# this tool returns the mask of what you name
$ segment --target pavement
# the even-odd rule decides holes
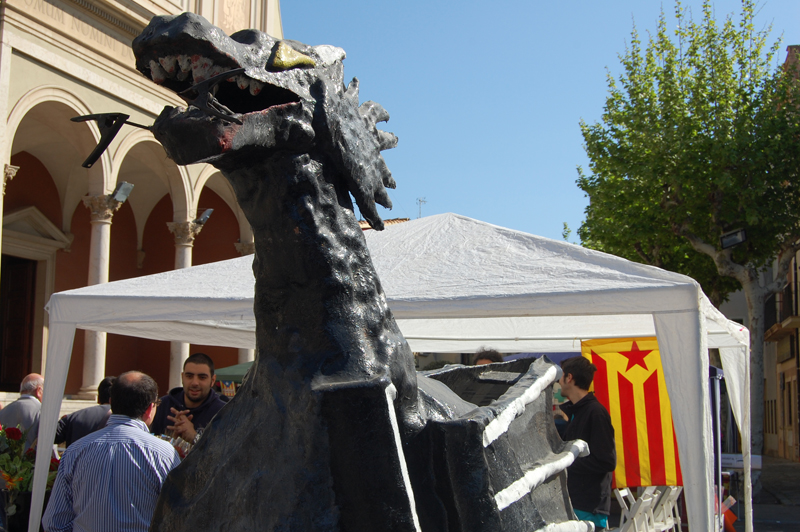
[[[768,456],[763,456],[761,474],[759,479],[760,489],[753,502],[754,532],[795,532],[800,531],[800,463]],[[743,508],[733,508],[739,511],[740,519],[734,526],[737,532],[744,532],[744,517]],[[755,492],[759,486],[754,486]]]

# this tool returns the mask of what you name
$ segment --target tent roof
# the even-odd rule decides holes
[[[700,529],[712,528],[711,431],[707,375],[708,347],[719,347],[735,417],[741,427],[747,477],[749,469],[748,331],[724,318],[708,301],[697,283],[691,278],[573,245],[502,228],[451,213],[389,226],[384,232],[367,231],[365,235],[376,269],[399,326],[413,350],[433,352],[469,352],[484,344],[506,351],[577,351],[582,339],[605,337],[657,336],[674,416],[689,512]],[[254,347],[252,256],[243,258],[57,293],[49,301],[50,330],[44,399],[39,436],[44,442],[53,438],[60,399],[68,371],[74,327],[165,340],[175,340],[199,344]],[[41,507],[46,469],[37,467],[34,510]],[[37,449],[37,463],[44,464],[50,459],[45,446]]]
[[[578,351],[580,339],[619,336],[621,328],[629,336],[655,336],[652,313],[696,310],[698,287],[691,278],[574,245],[503,228],[454,214],[444,214],[389,226],[383,231],[364,232],[377,271],[396,319],[415,352],[469,352],[489,343],[502,351]],[[54,295],[49,304],[50,320],[75,323],[80,328],[158,339],[253,348],[254,338],[252,255],[245,257],[62,292]],[[709,347],[718,347],[741,341],[730,337],[731,326],[709,303],[707,317]]]
[[[691,278],[571,244],[512,230],[454,214],[443,214],[392,226],[381,232],[367,231],[365,235],[377,270],[396,318],[437,317],[568,315],[592,313],[617,314],[650,313],[661,310],[683,310],[696,307],[696,282]],[[627,296],[619,300],[605,299],[605,294],[622,292]],[[589,311],[586,296],[593,296],[600,305]],[[675,287],[687,287],[684,294],[676,294]]]

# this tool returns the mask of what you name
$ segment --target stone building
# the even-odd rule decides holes
[[[0,7],[0,115],[7,119],[0,138],[4,182],[0,205],[2,224],[0,279],[0,391],[16,392],[24,374],[45,369],[48,322],[45,303],[54,292],[231,258],[253,251],[252,233],[226,180],[211,165],[178,166],[171,161],[149,131],[125,125],[99,161],[88,170],[80,166],[101,138],[96,122],[70,122],[74,116],[121,111],[137,124],[151,124],[165,105],[181,105],[181,100],[135,71],[130,44],[154,15],[196,11],[229,33],[244,28],[258,28],[280,38],[282,33],[278,0],[2,0]],[[80,331],[75,341],[66,389],[68,395],[90,399],[101,378],[135,368],[156,377],[162,392],[178,384],[181,364],[190,351],[204,350],[221,367],[252,359],[252,351],[165,342]],[[121,181],[135,185],[127,201],[121,204],[110,197]],[[204,225],[195,221],[209,208],[214,213]]]
[[[794,260],[788,275],[788,284],[781,293],[775,294],[765,302],[764,386],[764,454],[781,457],[800,462],[800,391],[798,387],[800,377],[800,253]],[[787,46],[787,55],[784,67],[796,76],[800,74],[800,45]]]

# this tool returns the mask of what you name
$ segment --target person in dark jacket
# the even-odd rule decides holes
[[[150,427],[151,432],[157,435],[169,432],[173,436],[178,436],[191,443],[196,443],[205,428],[218,411],[226,404],[213,389],[216,379],[214,364],[211,358],[203,353],[195,353],[186,359],[181,376],[183,387],[175,388],[162,398],[153,422]]]
[[[111,414],[109,401],[110,397],[110,389],[116,378],[112,376],[103,379],[98,386],[98,405],[82,409],[62,417],[59,421],[54,442],[58,444],[65,442],[67,446],[85,436],[106,426],[107,421]]]
[[[580,439],[588,443],[590,455],[582,458],[577,458],[567,470],[568,491],[575,513],[579,519],[594,522],[597,529],[607,528],[610,509],[612,474],[616,466],[616,453],[614,431],[609,413],[588,389],[591,385],[596,368],[588,359],[579,356],[564,360],[561,365],[564,374],[559,381],[562,389],[561,393],[570,400],[559,406],[569,419],[564,436],[565,441]]]

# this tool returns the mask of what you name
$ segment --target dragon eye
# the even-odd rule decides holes
[[[279,42],[276,49],[267,63],[267,67],[276,70],[286,70],[300,66],[305,66],[316,67],[316,62],[310,57],[298,52],[283,42]]]

